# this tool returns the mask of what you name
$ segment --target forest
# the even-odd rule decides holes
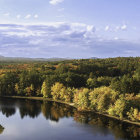
[[[95,59],[85,59],[69,60],[49,62],[43,61],[0,61],[0,96],[34,96],[47,98],[51,98],[55,100],[63,101],[68,103],[72,103],[76,106],[79,111],[93,111],[102,113],[117,117],[121,119],[126,119],[131,121],[140,122],[140,61],[140,57],[116,57],[118,58]]]

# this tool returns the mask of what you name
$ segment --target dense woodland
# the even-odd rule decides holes
[[[59,100],[64,101],[70,103],[74,103],[80,111],[85,110],[92,110],[98,112],[107,114],[118,117],[122,119],[128,119],[132,121],[140,121],[140,61],[140,57],[135,58],[129,57],[130,58],[125,58],[117,57],[119,58],[95,59],[68,60],[63,61],[47,62],[38,61],[26,62],[6,61],[0,62],[0,96],[42,96],[46,98],[52,98],[55,100]]]

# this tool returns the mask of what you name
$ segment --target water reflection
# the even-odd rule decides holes
[[[67,117],[67,118],[73,116],[74,112],[73,113],[74,109],[69,106],[63,104],[59,104],[55,102],[45,102],[45,100],[41,106],[41,109],[42,113],[46,119],[50,119],[50,120],[58,122],[60,118]]]
[[[18,110],[22,119],[26,118],[27,116],[31,118],[38,118],[41,113],[45,118],[46,120],[50,120],[55,122],[58,123],[61,117],[62,118],[66,118],[73,117],[75,122],[81,124],[90,126],[90,129],[91,133],[105,136],[111,133],[115,138],[117,140],[127,140],[140,139],[140,127],[135,126],[124,123],[120,123],[119,121],[111,119],[109,119],[106,117],[92,113],[93,114],[81,113],[76,111],[76,109],[66,105],[53,102],[39,101],[24,100],[20,100],[0,99],[0,110],[2,114],[8,118],[9,117],[15,114],[17,111]],[[1,135],[4,129],[1,125],[0,127],[0,133]]]
[[[134,125],[127,124],[122,122],[122,124],[120,121],[112,119],[107,119],[109,118],[99,115],[95,114],[91,114],[87,115],[88,114],[82,114],[77,112],[74,114],[74,118],[76,122],[92,125],[96,127],[96,128],[97,131],[98,130],[100,134],[101,133],[103,134],[101,135],[106,135],[108,132],[105,130],[110,130],[115,137],[117,139],[115,140],[122,139],[130,140],[135,139],[140,139],[140,127],[138,127]],[[98,132],[96,131],[97,132],[98,134]]]
[[[22,119],[27,116],[30,116],[28,117],[34,118],[38,117],[38,116],[41,112],[40,106],[41,108],[41,103],[42,102],[38,101],[33,102],[29,100],[22,101],[18,100],[17,105],[19,109],[20,115]]]
[[[4,127],[0,125],[0,134],[2,134],[4,130]]]
[[[5,115],[7,117],[9,117],[15,114],[16,112],[16,110],[14,102],[9,102],[8,100],[8,102],[5,100],[0,100],[0,110],[4,116]]]

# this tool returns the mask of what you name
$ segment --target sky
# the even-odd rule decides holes
[[[22,57],[45,58],[59,57],[66,58],[84,58],[97,57],[101,58],[114,57],[123,57],[134,56],[132,57],[140,56],[140,12],[140,0],[0,0],[0,55],[4,56],[13,57]]]

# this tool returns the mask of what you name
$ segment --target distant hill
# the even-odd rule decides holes
[[[92,58],[88,58],[91,59],[99,59],[96,57],[90,57]]]
[[[75,58],[71,59],[73,58],[56,58],[58,57],[50,58],[32,58],[18,57],[7,57],[0,55],[0,61],[50,61],[50,62],[54,61],[58,61],[71,60],[75,59]],[[90,59],[99,59],[96,57],[89,57],[91,58],[87,58]],[[83,59],[84,58],[80,58],[78,59]],[[77,59],[79,58],[76,58]]]
[[[17,57],[5,57],[0,55],[0,61],[59,61],[68,60],[72,60],[69,58],[31,58]]]
[[[4,58],[4,56],[0,55],[0,58]]]

